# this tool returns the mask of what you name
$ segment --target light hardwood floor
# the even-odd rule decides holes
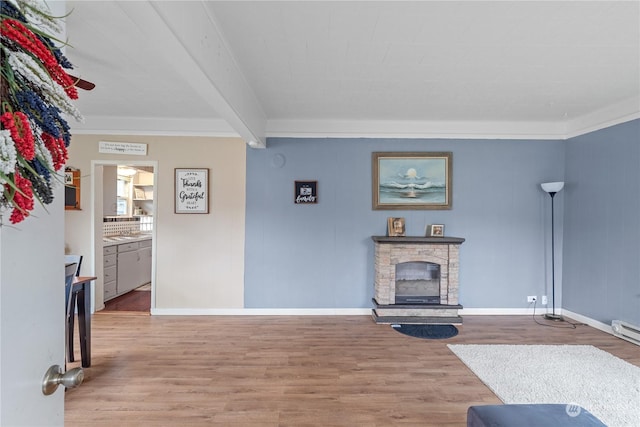
[[[473,343],[478,344],[592,344],[640,367],[640,347],[587,326],[578,326],[574,329],[539,326],[530,316],[466,316],[458,336],[444,340],[423,340],[402,335],[387,325],[377,325],[367,316],[200,316],[170,317],[114,312],[99,312],[93,316],[92,367],[85,369],[85,384],[65,392],[65,426],[343,426],[466,426],[466,409],[471,405],[500,403],[499,399],[447,348],[447,344]]]

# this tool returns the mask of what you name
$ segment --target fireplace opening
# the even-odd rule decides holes
[[[396,264],[395,287],[395,304],[440,304],[440,265],[428,262],[407,262]]]

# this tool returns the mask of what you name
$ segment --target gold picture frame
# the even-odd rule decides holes
[[[404,237],[406,234],[405,222],[405,218],[401,217],[389,217],[387,221],[387,233],[389,237]]]
[[[377,210],[444,210],[452,208],[452,152],[373,152],[372,157],[372,209]]]

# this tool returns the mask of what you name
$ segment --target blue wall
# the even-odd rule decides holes
[[[566,210],[565,223],[564,272],[563,307],[607,324],[614,319],[620,319],[640,325],[640,119],[627,123],[571,139],[567,144],[565,202]]]
[[[385,235],[387,216],[402,216],[406,218],[407,235],[424,235],[425,225],[433,223],[444,223],[446,235],[467,238],[461,248],[460,303],[467,308],[527,308],[526,295],[550,294],[549,237],[550,198],[538,186],[542,182],[564,179],[565,143],[557,141],[355,139],[306,139],[270,138],[266,150],[248,150],[245,265],[245,308],[370,308],[373,294],[373,245],[371,235]],[[453,209],[444,211],[372,211],[371,182],[371,154],[375,151],[453,151]],[[294,205],[294,180],[318,180],[318,205]],[[556,196],[556,231],[562,236],[563,194]],[[560,237],[556,242],[560,248],[563,241]]]

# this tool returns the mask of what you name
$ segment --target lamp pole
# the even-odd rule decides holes
[[[555,234],[554,229],[554,197],[557,192],[550,192],[551,200],[551,229],[552,235],[551,244],[552,266],[552,314],[545,314],[545,318],[550,320],[559,321],[563,320],[562,316],[556,315],[555,310],[555,247],[554,238]]]
[[[564,320],[562,316],[555,313],[555,245],[554,238],[555,234],[554,225],[555,220],[554,215],[554,197],[558,191],[562,189],[564,185],[564,182],[555,182],[551,183],[545,183],[541,184],[542,189],[550,195],[551,199],[551,246],[552,268],[552,314],[547,313],[543,316],[547,319],[555,321],[562,321]]]

